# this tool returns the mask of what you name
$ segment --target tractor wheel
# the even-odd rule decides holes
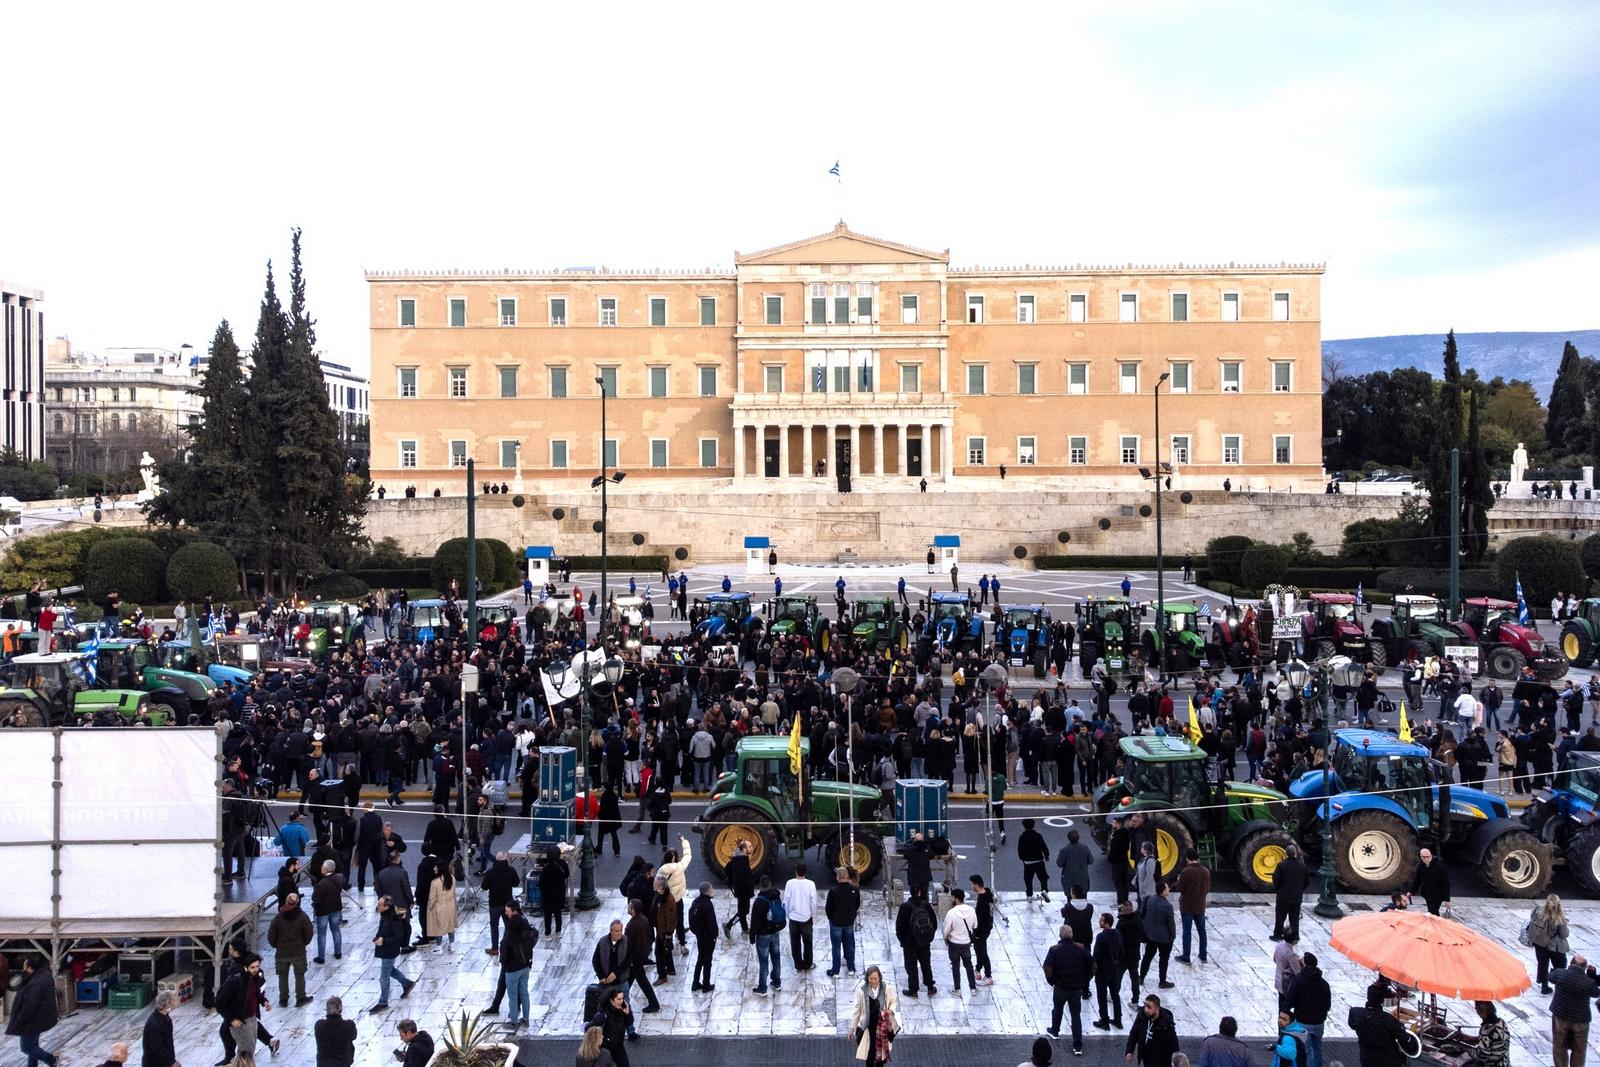
[[[831,628],[825,625],[819,626],[817,645],[820,652],[825,653],[830,650],[832,643],[832,635]]]
[[[1157,653],[1155,632],[1151,630],[1144,630],[1140,637],[1140,647],[1146,663],[1155,663]]]
[[[1574,877],[1591,895],[1600,894],[1600,826],[1595,826],[1575,836],[1568,847],[1566,854],[1567,864]]]
[[[1406,641],[1401,651],[1400,662],[1413,660],[1424,663],[1432,654],[1432,650],[1426,642],[1414,638]]]
[[[1315,648],[1315,657],[1320,660],[1326,660],[1338,654],[1337,644],[1333,641],[1328,639],[1322,639],[1317,641]]]
[[[1047,663],[1046,652],[1042,647],[1034,652],[1032,663],[1033,674],[1036,679],[1041,679],[1045,678],[1047,671]]]
[[[1388,666],[1388,649],[1384,641],[1374,635],[1369,642],[1369,665],[1376,672],[1380,673]]]
[[[882,867],[884,852],[882,840],[877,833],[870,830],[857,829],[852,840],[848,833],[842,833],[829,842],[826,855],[828,868],[835,871],[842,866],[848,868],[857,876],[858,884],[864,884],[877,876]]]
[[[1101,650],[1098,642],[1090,640],[1080,642],[1079,651],[1080,668],[1084,677],[1088,678],[1094,664],[1101,657]]]
[[[1413,829],[1398,817],[1383,811],[1367,810],[1353,813],[1338,820],[1333,830],[1335,867],[1339,880],[1354,892],[1384,896],[1411,886],[1419,862],[1416,835]]]
[[[1243,642],[1234,642],[1224,646],[1224,659],[1227,667],[1236,670],[1244,666],[1246,657]]]
[[[773,827],[764,815],[752,808],[739,806],[721,809],[709,817],[704,832],[707,865],[721,878],[735,853],[736,844],[742,840],[750,844],[749,861],[752,876],[758,878],[771,868],[776,859],[777,845]]]
[[[1497,679],[1516,679],[1521,673],[1526,661],[1520,652],[1509,646],[1500,645],[1491,649],[1486,659],[1488,675]]]
[[[1177,817],[1168,812],[1146,812],[1146,825],[1154,844],[1160,877],[1164,879],[1174,874],[1187,851],[1194,846],[1194,839],[1188,827]]]
[[[1492,841],[1484,856],[1483,867],[1484,878],[1497,896],[1527,899],[1543,895],[1553,875],[1553,863],[1548,849],[1526,830],[1511,830]]]
[[[1239,845],[1236,854],[1237,869],[1247,888],[1254,892],[1273,892],[1275,871],[1280,863],[1287,857],[1289,848],[1293,845],[1293,839],[1286,831],[1270,828],[1262,828],[1247,835]]]
[[[1209,643],[1205,646],[1204,655],[1204,665],[1211,670],[1217,670],[1226,665],[1221,644]]]
[[[164,723],[176,723],[177,710],[170,704],[162,702],[157,702],[147,705],[148,712],[153,719],[163,713],[166,715]]]
[[[1560,650],[1570,664],[1580,668],[1587,668],[1594,662],[1595,656],[1594,643],[1585,627],[1575,622],[1569,622],[1562,630]]]
[[[909,632],[904,626],[898,628],[894,643],[896,649],[902,652],[906,651],[909,646]]]

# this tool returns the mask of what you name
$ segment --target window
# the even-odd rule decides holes
[[[856,311],[857,321],[861,323],[870,323],[873,317],[874,287],[871,283],[857,283],[856,290]]]
[[[1225,322],[1238,322],[1240,315],[1240,294],[1236,292],[1223,292],[1222,297],[1221,320]]]
[[[1221,367],[1222,392],[1241,392],[1241,378],[1242,364],[1238,362],[1222,362]]]
[[[833,320],[834,324],[848,324],[850,320],[851,294],[851,286],[847,283],[836,283],[834,287]]]
[[[414,367],[400,367],[398,371],[398,394],[400,398],[415,398],[418,394],[418,370]]]
[[[652,438],[649,443],[650,464],[651,468],[665,468],[668,464],[668,443],[666,439]]]
[[[810,391],[814,393],[824,393],[828,392],[827,371],[827,358],[829,354],[825,351],[812,350],[805,353],[805,359]]]
[[[1188,435],[1173,435],[1170,440],[1170,462],[1175,466],[1187,465],[1190,460],[1190,439]]]
[[[1017,391],[1019,395],[1034,395],[1037,391],[1037,364],[1022,364],[1017,366]]]
[[[901,364],[900,369],[900,393],[920,393],[920,364]]]
[[[1017,323],[1034,323],[1036,319],[1036,303],[1034,294],[1019,294],[1017,298]]]
[[[65,432],[65,420],[64,416],[60,414],[56,414],[53,418],[53,432],[60,434]]]
[[[416,300],[412,298],[403,298],[398,301],[399,311],[399,326],[404,327],[416,327]]]
[[[54,400],[57,404],[63,402],[63,389],[57,386],[54,390]]]
[[[716,312],[716,299],[712,297],[701,297],[699,301],[701,326],[715,326],[717,321]]]
[[[1139,438],[1135,436],[1121,436],[1119,443],[1120,459],[1123,464],[1137,464],[1139,460]]]
[[[1278,464],[1288,464],[1292,462],[1292,437],[1288,435],[1274,435],[1273,440],[1273,463]]]
[[[1138,298],[1136,293],[1121,293],[1119,301],[1119,321],[1129,323],[1138,321]]]
[[[555,468],[566,468],[568,464],[568,442],[564,440],[550,440],[550,467]]]
[[[121,420],[120,415],[116,413],[112,413],[109,417],[108,423],[109,429],[113,434],[121,431]]]
[[[463,440],[451,440],[449,444],[450,464],[451,468],[463,468],[467,465],[468,455],[467,442]]]
[[[810,312],[809,323],[819,325],[826,323],[827,298],[826,293],[826,285],[822,283],[813,283],[810,288]]]
[[[617,308],[617,299],[613,297],[601,297],[599,301],[599,325],[605,327],[614,327],[618,325]]]
[[[764,392],[771,394],[779,394],[783,392],[784,367],[780,365],[768,365],[763,368],[764,382]]]
[[[399,445],[399,464],[401,468],[411,469],[418,467],[418,449],[416,440],[400,440]]]
[[[518,461],[517,457],[520,450],[520,442],[513,440],[501,440],[500,445],[500,467],[505,468],[516,468]]]
[[[782,314],[783,298],[779,295],[766,295],[764,299],[765,315],[765,325],[780,325],[782,321]]]
[[[1068,440],[1068,462],[1072,465],[1085,465],[1087,461],[1087,438],[1083,436],[1070,436]]]
[[[501,297],[499,301],[499,317],[500,325],[504,327],[515,326],[517,322],[517,299]]]
[[[1290,294],[1286,292],[1273,292],[1273,320],[1277,322],[1290,322]]]
[[[980,324],[984,322],[984,315],[985,297],[981,295],[969,295],[967,297],[967,322],[973,324]]]
[[[649,395],[653,398],[667,397],[668,368],[660,366],[649,367]]]
[[[1172,293],[1171,298],[1171,320],[1175,322],[1188,322],[1188,293]]]
[[[649,302],[649,324],[656,327],[665,326],[667,322],[667,300],[663,297],[650,297]]]
[[[466,309],[467,303],[465,298],[450,298],[448,303],[449,317],[449,325],[453,328],[461,328],[466,326]]]
[[[615,398],[617,394],[617,368],[613,366],[599,368],[598,375],[600,379],[601,393],[610,398]]]
[[[567,321],[567,302],[565,297],[550,297],[549,302],[549,324],[553,326],[565,326]]]
[[[967,442],[967,461],[969,465],[980,466],[986,464],[986,439],[982,437],[968,437]]]
[[[1088,363],[1070,363],[1068,367],[1068,387],[1067,391],[1069,395],[1086,395],[1087,389]]]
[[[714,438],[704,438],[699,440],[699,459],[701,468],[715,468],[718,464],[718,441]]]
[[[1036,465],[1036,438],[1031,436],[1017,437],[1017,464],[1022,465]]]
[[[497,369],[499,374],[499,394],[501,398],[515,398],[517,394],[517,387],[518,367],[502,367]]]
[[[467,367],[450,367],[448,371],[448,395],[452,398],[465,398],[468,394]]]
[[[1082,323],[1087,321],[1087,293],[1076,292],[1069,294],[1068,316],[1069,322]]]
[[[969,364],[966,369],[966,392],[970,395],[983,395],[986,391],[986,366],[981,364]]]
[[[618,466],[618,445],[616,439],[606,439],[603,444],[603,465],[608,468]]]
[[[1227,464],[1237,464],[1241,463],[1242,439],[1239,435],[1224,435],[1222,439],[1222,463]]]
[[[717,393],[717,368],[713,366],[703,366],[698,369],[699,393],[700,397],[715,397]]]
[[[912,294],[903,294],[901,298],[901,315],[903,324],[917,324],[919,320],[919,296]]]
[[[137,401],[137,391],[136,387],[130,386],[128,390],[128,399],[130,403]]]
[[[1191,392],[1191,364],[1187,362],[1171,363],[1170,368],[1169,388],[1171,393],[1178,394],[1185,394]]]
[[[875,392],[875,353],[869,350],[854,352],[852,358],[852,363],[856,373],[856,387],[860,392],[869,393]]]
[[[130,433],[136,431],[138,426],[138,418],[136,414],[131,413],[127,416],[126,425],[127,429]],[[191,414],[190,419],[190,425],[197,425],[197,416]]]
[[[1120,363],[1119,368],[1119,392],[1123,394],[1134,394],[1139,392],[1139,368],[1137,363]]]
[[[550,377],[550,390],[549,394],[551,398],[566,398],[568,394],[567,375],[569,370],[565,367],[550,367],[549,371]]]
[[[832,390],[839,393],[848,393],[851,389],[850,356],[849,351],[832,351],[827,354],[832,374]]]
[[[1273,392],[1289,392],[1292,388],[1292,376],[1293,364],[1289,362],[1273,362],[1272,367]]]

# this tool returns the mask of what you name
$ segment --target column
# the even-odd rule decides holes
[[[941,480],[947,483],[952,479],[952,463],[953,447],[952,436],[953,424],[940,424],[941,450]]]
[[[778,428],[779,436],[779,462],[778,469],[780,478],[787,478],[789,474],[789,451],[788,440],[790,428],[788,424],[780,424]]]
[[[936,457],[933,450],[932,431],[931,424],[923,423],[920,427],[922,478],[928,478],[933,475]]]
[[[733,457],[733,476],[736,481],[743,479],[745,472],[745,426],[736,420],[734,426]]]
[[[908,454],[907,445],[907,436],[908,424],[903,423],[896,425],[898,444],[898,464],[896,473],[903,478],[907,475]]]
[[[803,436],[802,443],[803,478],[812,478],[815,469],[813,450],[813,426],[804,423],[801,427]]]
[[[884,473],[884,447],[886,440],[885,424],[878,423],[874,430],[874,474],[881,477]]]
[[[851,472],[852,476],[860,476],[862,472],[859,447],[860,427],[859,423],[853,422],[849,424],[849,445]]]

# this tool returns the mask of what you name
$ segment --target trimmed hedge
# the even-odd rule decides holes
[[[1245,553],[1255,542],[1249,537],[1242,535],[1227,535],[1213,539],[1207,543],[1205,555],[1211,572],[1221,580],[1236,584],[1248,584],[1243,581],[1242,566]]]
[[[177,599],[203,600],[208,595],[218,600],[227,600],[236,594],[238,586],[238,569],[231,554],[221,546],[211,542],[195,541],[183,545],[173,552],[167,562],[165,573],[167,588],[171,596]]]
[[[1408,585],[1417,593],[1447,597],[1449,588],[1449,572],[1447,568],[1402,567],[1383,570],[1378,575],[1376,585],[1383,591],[1391,594],[1405,592]],[[1462,597],[1506,597],[1515,591],[1504,588],[1495,572],[1487,568],[1462,568],[1459,573],[1459,586]]]
[[[1302,565],[1289,567],[1284,581],[1301,588],[1346,589],[1353,591],[1359,583],[1365,588],[1376,586],[1379,570],[1375,568],[1343,566],[1320,567]]]
[[[1154,570],[1158,564],[1155,555],[1061,555],[1051,554],[1033,556],[1036,569],[1047,570],[1109,570],[1113,571]],[[1198,568],[1206,562],[1203,554],[1172,552],[1162,556],[1167,570],[1180,570],[1184,556],[1189,555],[1193,564]]]
[[[1495,571],[1503,588],[1514,590],[1519,574],[1529,608],[1537,614],[1540,607],[1547,605],[1557,591],[1568,593],[1582,591],[1585,585],[1585,575],[1577,542],[1550,535],[1512,539],[1501,547],[1495,561]]]
[[[1582,565],[1587,576],[1592,579],[1600,578],[1600,532],[1586,537],[1580,544],[1580,556]]]
[[[165,561],[159,549],[149,540],[141,537],[117,537],[93,545],[89,550],[84,568],[83,583],[86,595],[99,602],[112,590],[118,591],[124,601],[137,603],[156,601],[160,595],[165,568]]]
[[[363,597],[369,592],[368,583],[349,573],[335,573],[318,578],[307,587],[307,595],[316,600],[353,601]]]
[[[488,577],[484,578],[484,590],[497,589],[514,585],[520,585],[524,572],[515,553],[504,541],[497,539],[479,539],[490,546],[494,564],[493,582]]]
[[[447,590],[452,579],[457,580],[465,591],[466,584],[467,540],[464,536],[447,540],[440,545],[435,554],[430,571],[430,584],[441,591]],[[475,546],[476,575],[486,588],[491,587],[495,572],[494,553],[485,539],[479,539]]]
[[[1280,545],[1257,543],[1246,549],[1241,557],[1240,570],[1243,584],[1256,589],[1263,589],[1270,585],[1284,583],[1289,570],[1290,554],[1288,549]]]
[[[430,586],[432,579],[431,569],[427,567],[409,567],[388,569],[352,569],[348,574],[366,583],[369,588],[416,588]]]
[[[82,584],[89,550],[93,545],[127,536],[124,532],[102,527],[52,531],[14,541],[7,546],[3,560],[0,564],[0,587],[14,591],[26,590],[36,580],[43,580],[47,588],[59,588]]]

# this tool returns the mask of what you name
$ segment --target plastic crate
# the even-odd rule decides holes
[[[192,975],[187,973],[177,973],[157,981],[156,993],[170,992],[174,994],[179,1003],[186,1003],[195,997],[195,983]]]
[[[538,801],[542,804],[569,804],[576,798],[577,770],[577,748],[557,746],[541,748],[539,754],[539,790]]]
[[[136,983],[119,983],[109,990],[108,1007],[112,1009],[140,1009],[148,1006],[152,998],[152,986],[147,983],[140,982]]]
[[[897,819],[896,840],[902,843],[908,842],[919,829],[927,839],[948,837],[948,783],[943,779],[902,779],[895,782]]]
[[[104,977],[92,977],[80,980],[75,983],[74,995],[77,1006],[92,1005],[99,1006],[105,1004],[109,983]]]

